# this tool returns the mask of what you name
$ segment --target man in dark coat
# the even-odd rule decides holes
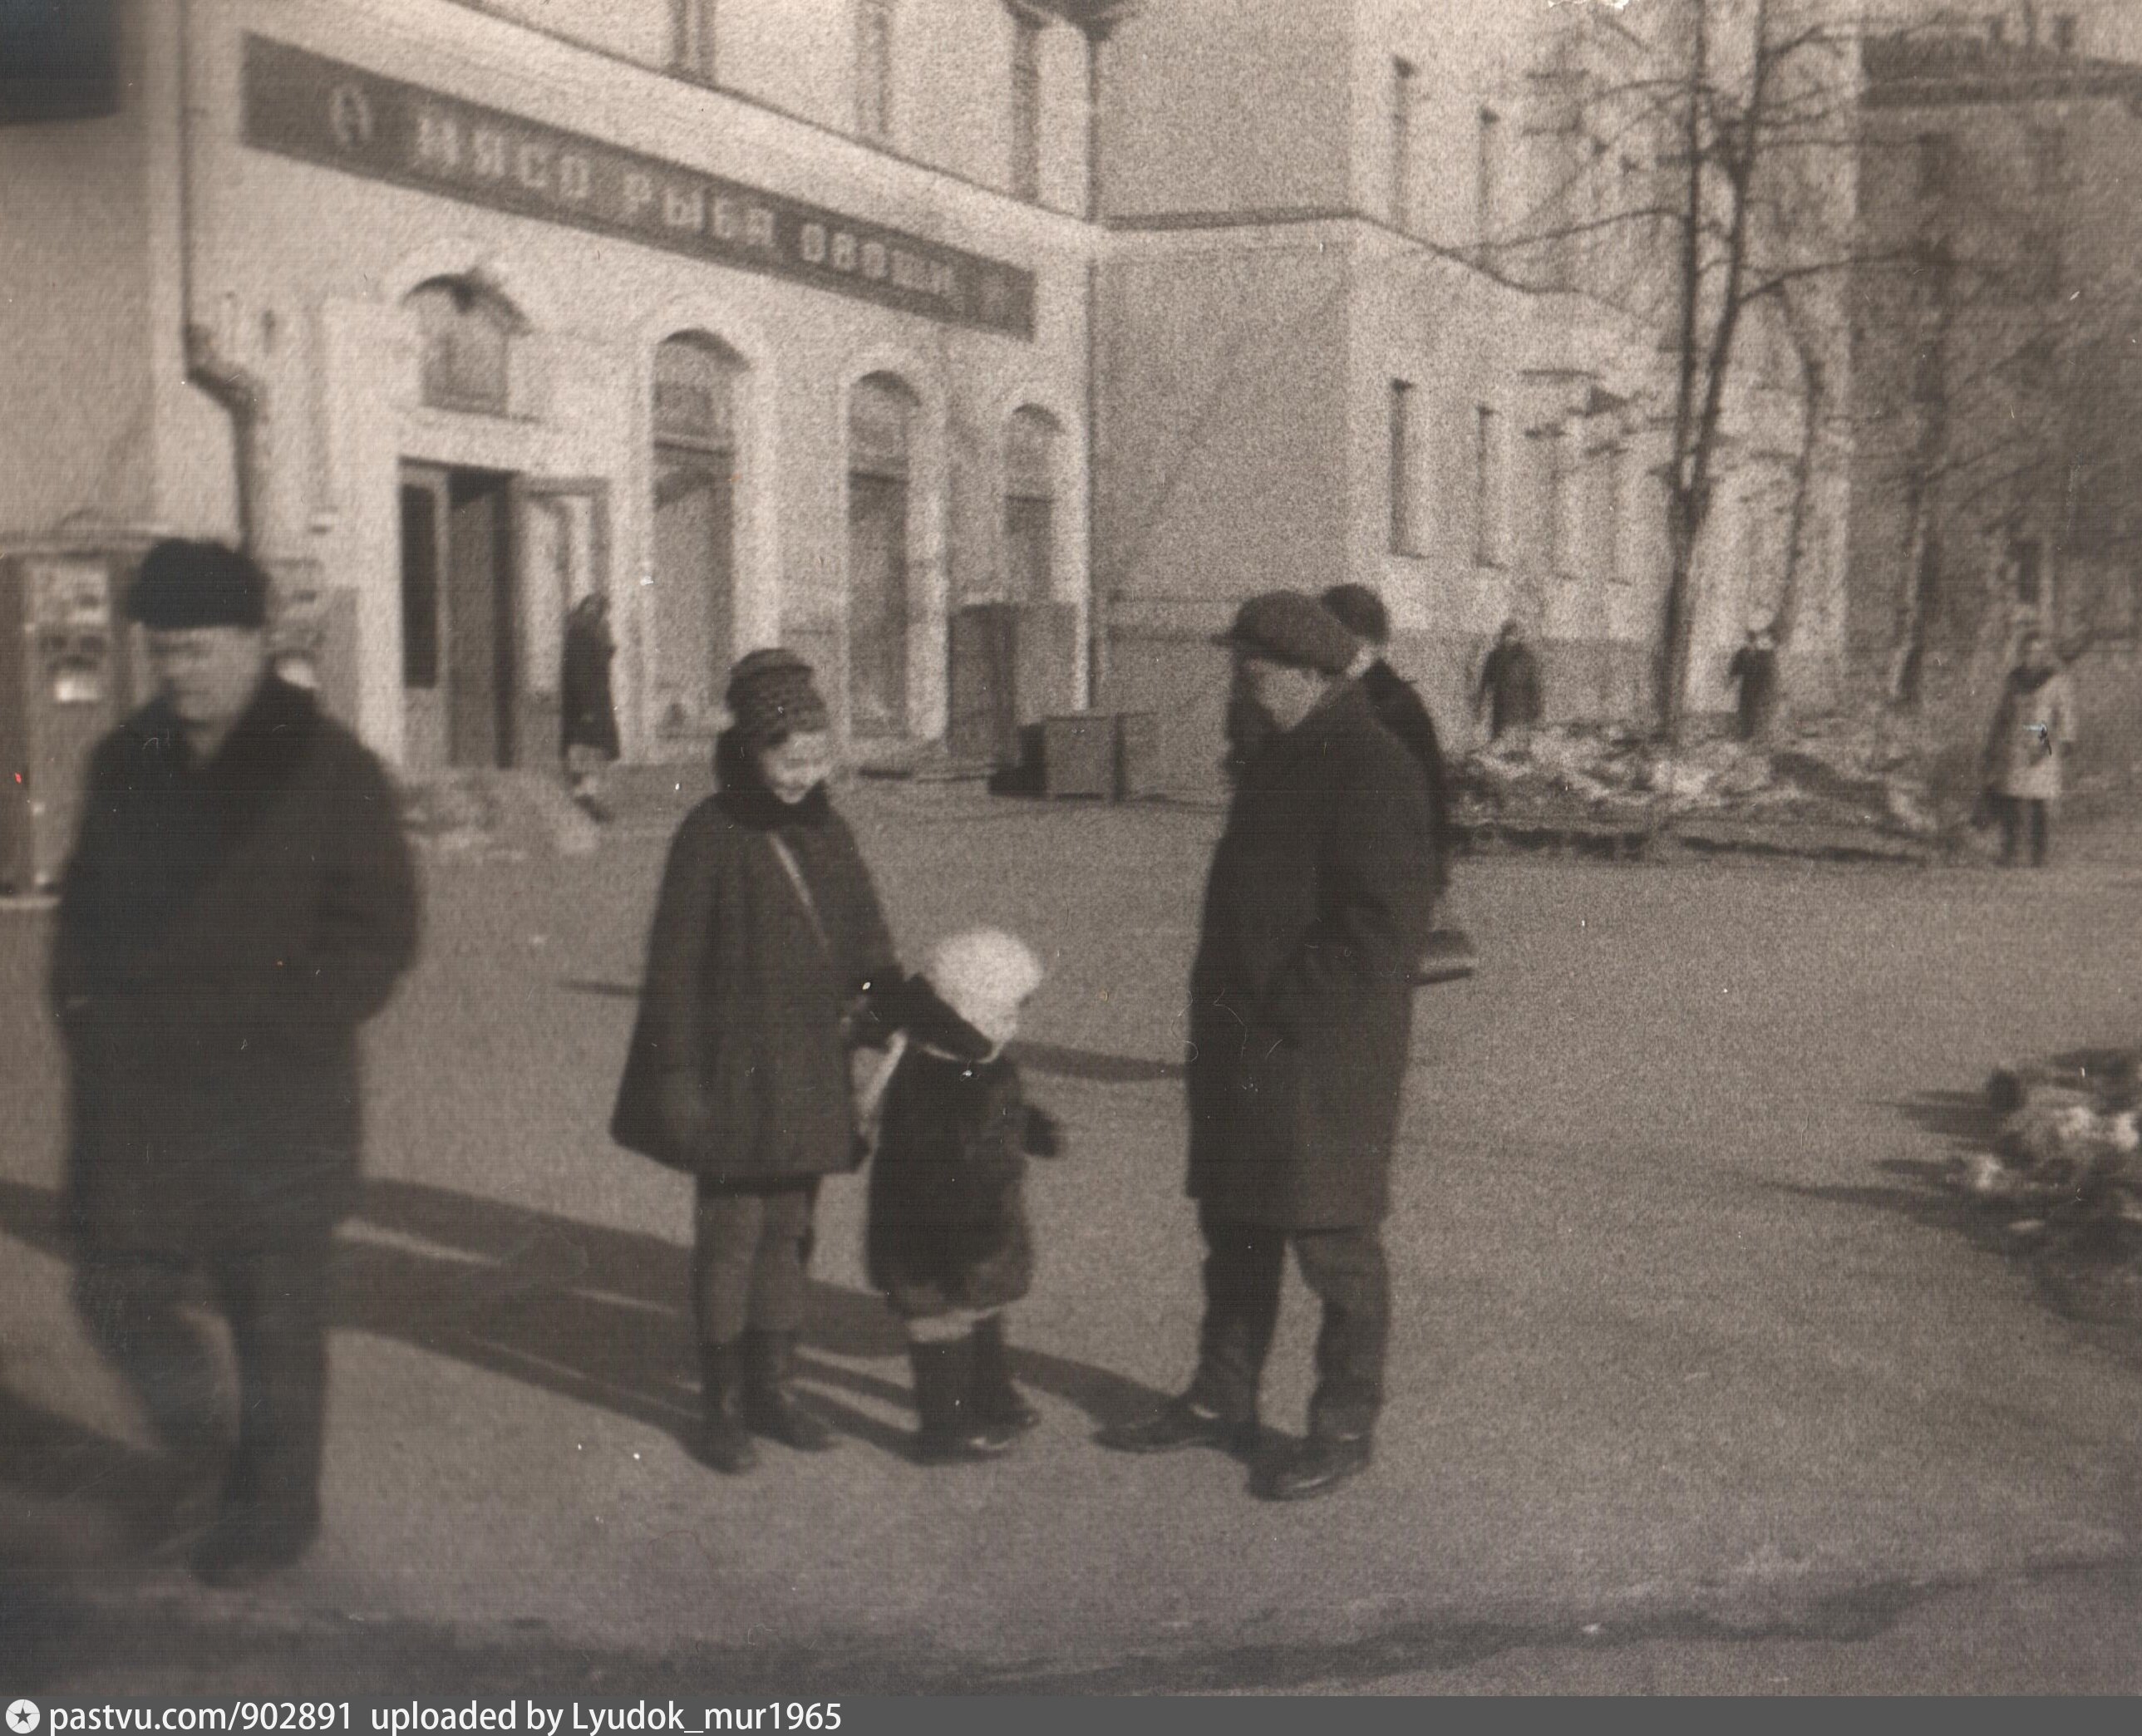
[[[1413,982],[1434,899],[1432,821],[1418,769],[1399,742],[1375,722],[1359,684],[1345,678],[1359,645],[1332,615],[1307,596],[1271,592],[1245,603],[1225,641],[1274,731],[1243,770],[1210,872],[1192,978],[1187,1069],[1191,1127],[1188,1192],[1198,1201],[1206,1303],[1197,1373],[1188,1389],[1152,1416],[1104,1432],[1104,1444],[1143,1452],[1204,1444],[1246,1451],[1257,1441],[1257,1390],[1276,1324],[1286,1246],[1325,1307],[1307,1440],[1260,1471],[1258,1492],[1281,1500],[1320,1494],[1365,1468],[1379,1407],[1388,1324],[1388,1280],[1379,1235],[1409,1043]]]
[[[1476,720],[1484,709],[1488,715],[1490,741],[1497,741],[1509,734],[1522,746],[1530,728],[1538,723],[1543,713],[1542,687],[1538,665],[1516,619],[1505,622],[1496,643],[1485,659],[1475,692],[1473,709]]]
[[[326,1378],[327,1277],[331,1232],[355,1202],[360,1143],[358,1028],[384,1004],[417,945],[418,897],[393,791],[378,763],[304,692],[271,673],[264,624],[267,580],[251,560],[219,545],[167,540],[148,551],[129,603],[143,626],[159,695],[99,745],[90,769],[81,830],[62,885],[50,989],[70,1063],[72,1107],[66,1203],[76,1253],[76,1299],[93,1338],[134,1384],[182,1477],[222,1452],[224,1430],[214,1361],[179,1310],[190,1272],[205,1274],[230,1323],[239,1380],[239,1428],[219,1513],[194,1556],[196,1571],[213,1582],[240,1581],[297,1560],[317,1535]]]
[[[1768,733],[1775,713],[1778,686],[1777,653],[1774,636],[1769,627],[1750,627],[1745,642],[1736,650],[1728,664],[1728,678],[1738,684],[1737,727],[1739,738],[1754,742]]]
[[[565,630],[560,687],[562,749],[574,798],[598,821],[609,817],[597,788],[602,769],[619,756],[619,739],[614,705],[610,672],[615,646],[608,627],[608,596],[598,590],[580,599],[570,614]]]
[[[1430,812],[1434,851],[1436,889],[1439,895],[1449,886],[1449,810],[1447,772],[1433,717],[1414,687],[1399,674],[1382,653],[1390,638],[1388,614],[1379,595],[1365,585],[1348,583],[1328,589],[1320,598],[1325,608],[1363,644],[1349,674],[1360,683],[1375,718],[1406,747],[1418,765]]]

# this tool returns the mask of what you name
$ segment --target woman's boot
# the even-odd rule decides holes
[[[910,1351],[920,1426],[913,1447],[916,1461],[927,1465],[977,1461],[999,1456],[1014,1443],[1018,1432],[975,1416],[970,1400],[972,1353],[969,1339],[910,1341]]]
[[[1012,1379],[1001,1314],[990,1314],[976,1322],[971,1334],[971,1396],[973,1413],[982,1420],[1022,1434],[1039,1425],[1040,1416],[1024,1398]]]
[[[793,1334],[753,1329],[743,1339],[744,1375],[743,1415],[750,1429],[798,1451],[817,1453],[836,1445],[832,1432],[823,1422],[797,1403],[789,1387],[793,1349]]]
[[[702,1344],[699,1349],[702,1373],[702,1417],[693,1447],[693,1456],[703,1463],[727,1474],[738,1474],[749,1469],[756,1463],[756,1452],[741,1413],[743,1368],[738,1344]]]

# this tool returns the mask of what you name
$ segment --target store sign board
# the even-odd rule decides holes
[[[942,321],[1031,339],[1036,285],[1034,274],[1007,264],[393,79],[260,37],[245,38],[244,139],[255,148],[474,204],[565,224],[794,281]]]

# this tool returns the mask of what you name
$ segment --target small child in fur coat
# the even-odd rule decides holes
[[[1022,1196],[1026,1155],[1055,1156],[1059,1142],[1053,1120],[1025,1103],[1017,1066],[1005,1053],[1024,1007],[1043,980],[1043,967],[1025,944],[1001,931],[977,929],[940,944],[922,973],[897,991],[890,1018],[901,1033],[880,1104],[878,1145],[869,1185],[866,1249],[868,1277],[906,1324],[920,1427],[915,1453],[925,1464],[984,1458],[1006,1450],[1039,1420],[1009,1378],[1001,1311],[1030,1290],[1034,1255]]]

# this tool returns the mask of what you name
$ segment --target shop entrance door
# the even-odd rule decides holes
[[[506,473],[406,463],[401,469],[402,579],[406,717],[405,758],[412,768],[511,766],[516,762],[516,599],[511,543],[511,478]]]

